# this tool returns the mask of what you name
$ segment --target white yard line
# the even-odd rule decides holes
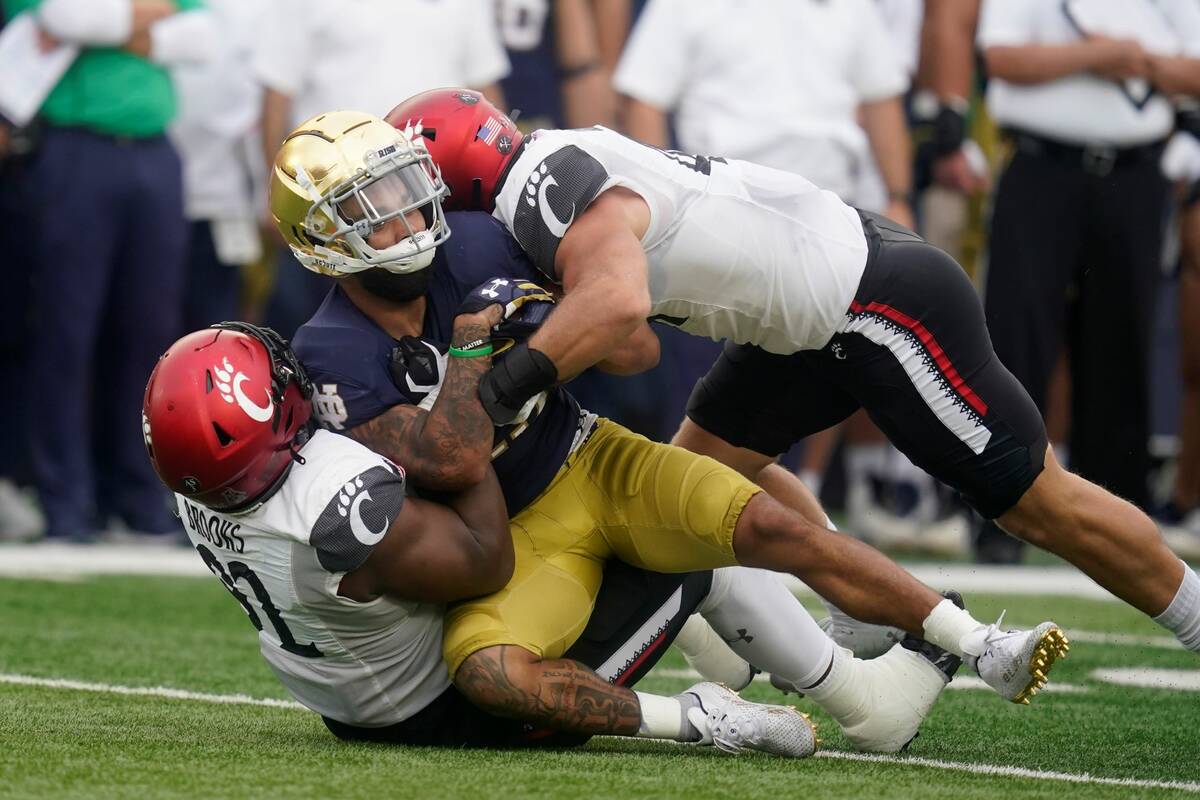
[[[100,683],[94,683],[61,679],[50,679],[17,674],[8,674],[0,673],[0,683],[111,694],[152,697],[233,705],[249,705],[304,710],[304,706],[294,701],[266,698],[256,698],[245,695],[223,695],[195,692],[165,687],[131,687]]]
[[[1167,669],[1143,667],[1115,668],[1093,670],[1090,675],[1093,679],[1124,686],[1180,691],[1200,692],[1200,670]]]
[[[816,757],[843,760],[906,765],[991,776],[1021,778],[1082,784],[1177,790],[1200,794],[1200,782],[1164,781],[1093,776],[1085,773],[1067,773],[972,762],[955,762],[914,757],[865,754],[827,750],[816,753]],[[268,698],[256,698],[243,695],[221,695],[161,687],[133,687],[69,680],[40,678],[24,675],[0,673],[0,683],[133,696],[141,696],[232,705],[250,705],[302,710],[303,706],[294,702]]]
[[[815,757],[843,760],[901,764],[991,776],[1021,778],[1082,784],[1119,786],[1126,787],[1176,790],[1200,794],[1200,782],[1147,780],[1143,779],[1101,777],[1083,773],[1068,773],[971,762],[952,762],[925,758],[868,754],[827,750],[818,752]]]

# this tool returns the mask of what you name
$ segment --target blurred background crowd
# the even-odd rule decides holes
[[[1155,514],[1173,548],[1200,557],[1200,111],[1200,0],[0,0],[0,252],[6,281],[0,296],[0,372],[13,382],[0,398],[9,433],[0,439],[0,540],[177,541],[178,524],[145,457],[137,410],[152,363],[172,340],[189,330],[232,317],[264,323],[290,337],[328,291],[328,279],[302,269],[281,245],[266,213],[265,168],[288,130],[315,113],[344,107],[385,115],[398,101],[426,89],[457,84],[479,89],[527,128],[607,125],[652,145],[755,161],[801,174],[854,205],[885,213],[954,255],[982,291],[994,348],[1041,406],[1061,461]],[[803,443],[785,457],[849,530],[882,547],[943,553],[1002,563],[1022,560],[1021,544],[979,520],[890,446],[861,414]],[[669,439],[693,387],[720,347],[664,327],[661,366],[633,379],[586,373],[571,385],[585,406],[658,440]],[[19,96],[53,57],[68,65],[31,116],[12,111]]]

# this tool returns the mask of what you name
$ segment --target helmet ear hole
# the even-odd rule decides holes
[[[293,423],[294,417],[293,409],[289,408],[287,417],[285,425],[285,431],[291,429]]]
[[[233,437],[229,434],[215,422],[212,422],[212,426],[219,442],[222,447],[227,447],[234,441]]]
[[[437,128],[428,128],[422,127],[421,132],[421,137],[428,139],[432,141],[436,141],[437,135]]]
[[[209,394],[213,389],[214,384],[212,376],[211,371],[206,369],[205,372],[206,381],[205,394]]]
[[[476,177],[472,182],[472,203],[473,207],[477,208],[481,207],[483,199],[482,180]]]

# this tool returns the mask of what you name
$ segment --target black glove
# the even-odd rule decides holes
[[[502,320],[492,328],[493,354],[498,354],[528,339],[538,328],[553,309],[555,300],[550,293],[535,283],[511,278],[494,278],[480,285],[470,292],[459,305],[457,315],[477,313],[494,304],[503,306]]]
[[[512,348],[504,359],[495,364],[482,378],[479,385],[479,394],[481,403],[495,424],[499,426],[514,424],[519,413],[529,399],[557,383],[558,371],[553,362],[543,353],[530,349],[526,343],[521,343]]]

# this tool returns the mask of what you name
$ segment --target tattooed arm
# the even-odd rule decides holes
[[[491,366],[492,358],[485,356],[472,358],[450,357],[437,399],[429,411],[410,405],[397,405],[380,415],[347,431],[348,435],[404,467],[411,480],[422,487],[438,491],[458,491],[481,482],[489,468],[494,435],[493,423],[478,400],[478,381]],[[501,307],[494,305],[477,314],[462,314],[455,318],[452,345],[458,347],[477,340],[489,340],[491,327],[500,320]]]
[[[641,721],[641,709],[633,690],[610,684],[584,665],[568,659],[543,660],[519,646],[501,645],[482,649],[474,653],[463,662],[454,678],[455,685],[472,703],[495,715],[524,720],[563,731],[591,735],[602,734],[631,736],[638,732]]]

